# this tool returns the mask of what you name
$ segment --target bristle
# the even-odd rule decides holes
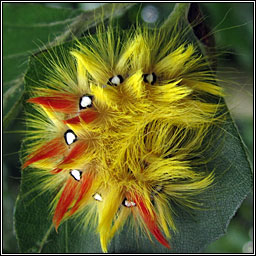
[[[50,172],[53,174],[56,174],[62,171],[62,169],[56,168]]]
[[[80,141],[75,145],[74,146],[69,153],[58,166],[60,168],[66,167],[64,166],[73,162],[83,154],[84,154],[88,146],[84,141]]]
[[[156,221],[155,213],[151,214],[149,210],[144,203],[142,198],[137,195],[136,195],[134,199],[134,200],[138,206],[140,213],[145,223],[149,230],[161,244],[163,244],[165,247],[170,248],[170,246],[168,242],[164,237],[159,228],[157,224],[157,219]]]
[[[28,101],[28,102],[42,105],[47,108],[52,109],[55,111],[61,112],[64,113],[73,113],[77,111],[78,109],[78,102],[77,102],[68,95],[64,94],[63,95],[48,97],[42,97],[30,98]]]
[[[83,200],[84,200],[88,191],[89,191],[92,185],[93,179],[93,174],[89,172],[85,172],[82,177],[81,182],[80,188],[79,195],[74,206],[72,208],[69,213],[69,215],[73,215],[78,209],[80,205],[82,199]]]
[[[66,149],[65,145],[64,145],[62,140],[58,138],[56,138],[40,147],[37,151],[27,156],[27,160],[28,159],[23,165],[23,168],[25,168],[35,162],[60,155],[64,153]]]
[[[55,226],[56,230],[57,230],[60,223],[68,209],[72,202],[74,200],[77,193],[77,189],[79,185],[79,184],[70,177],[67,181],[59,200],[58,204],[57,204],[53,219],[53,222]]]
[[[66,120],[64,120],[64,123],[67,124],[75,125],[80,124],[81,121],[83,121],[87,124],[91,123],[93,121],[97,118],[98,114],[96,111],[91,110],[87,110],[83,112],[79,115],[70,119]]]

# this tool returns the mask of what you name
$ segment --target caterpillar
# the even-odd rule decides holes
[[[90,35],[83,39],[76,39],[74,44],[57,52],[48,51],[48,61],[44,64],[45,80],[36,81],[34,87],[28,89],[30,109],[27,113],[27,123],[26,152],[22,168],[29,172],[32,168],[40,181],[40,190],[49,191],[55,196],[49,204],[55,229],[70,218],[83,218],[85,223],[90,222],[96,223],[95,231],[99,234],[102,251],[107,252],[109,243],[114,236],[124,225],[128,218],[132,217],[132,225],[164,246],[171,249],[171,231],[176,232],[175,223],[173,219],[172,204],[177,203],[192,209],[201,207],[195,197],[214,184],[214,170],[207,172],[202,167],[208,160],[200,157],[210,144],[208,140],[212,127],[222,120],[220,98],[224,96],[222,88],[217,85],[215,74],[210,68],[209,60],[202,54],[199,47],[192,41],[184,40],[186,30],[176,26],[168,30],[164,27],[154,29],[139,25],[123,32],[119,27],[99,25],[95,35]]]

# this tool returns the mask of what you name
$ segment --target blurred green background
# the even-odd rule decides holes
[[[221,83],[226,91],[226,100],[233,117],[237,125],[246,147],[250,161],[253,162],[253,10],[254,6],[253,3],[202,3],[201,8],[209,25],[214,33],[218,50],[224,53],[220,58],[218,64],[218,74],[219,78],[229,82]],[[24,130],[22,113],[20,113],[3,133],[3,253],[18,253],[18,249],[13,228],[13,211],[16,198],[18,194],[20,179],[20,166],[18,153],[23,135],[16,131]],[[253,196],[250,194],[232,220],[225,235],[204,250],[205,253],[250,253],[253,249]],[[174,3],[146,3],[141,5],[138,16],[142,21],[153,25],[162,21],[169,15],[170,11],[173,7]],[[69,8],[91,10],[101,5],[100,3],[46,3],[45,5],[56,8]],[[138,6],[134,6],[121,17],[119,21],[123,27],[127,27],[135,21],[138,14]]]

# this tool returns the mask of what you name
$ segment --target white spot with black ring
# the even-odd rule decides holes
[[[70,129],[66,131],[64,135],[65,140],[67,145],[71,145],[73,143],[77,140],[77,137],[75,133]]]
[[[144,82],[148,83],[152,85],[156,82],[156,77],[155,73],[150,73],[152,74],[145,74],[143,75],[144,81]]]
[[[93,196],[93,198],[97,201],[103,201],[103,200],[100,194],[99,193],[95,193]]]
[[[81,109],[83,109],[92,107],[93,100],[93,96],[87,95],[85,95],[80,98],[79,107]]]
[[[82,171],[75,169],[74,169],[70,171],[70,174],[75,180],[80,181],[82,176]]]
[[[122,76],[120,75],[116,75],[118,76],[115,76],[109,79],[108,83],[109,85],[113,85],[117,86],[123,82],[124,80]]]
[[[122,203],[125,207],[129,208],[137,206],[136,205],[136,203],[132,201],[130,201],[125,198]]]

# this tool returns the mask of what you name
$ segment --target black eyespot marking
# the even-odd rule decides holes
[[[85,95],[81,97],[79,103],[79,109],[81,109],[79,110],[88,108],[92,107],[93,101],[93,96],[89,95]]]
[[[144,74],[143,77],[143,81],[152,85],[156,82],[156,78],[157,78],[154,72],[150,74]]]
[[[71,145],[73,143],[77,140],[77,135],[70,129],[68,130],[64,133],[64,137],[67,145]]]
[[[133,173],[131,169],[129,168],[128,167],[127,171],[130,175],[131,174]]]
[[[70,175],[77,181],[80,181],[82,176],[82,171],[75,169],[74,169],[70,171]]]
[[[97,201],[103,201],[103,200],[100,194],[99,193],[95,193],[93,196],[93,198]]]
[[[123,77],[120,75],[115,76],[111,77],[107,83],[108,85],[112,85],[116,86],[120,84],[124,81]]]
[[[136,205],[136,203],[132,201],[127,200],[127,198],[125,198],[122,203],[122,205],[128,208],[135,207]]]

